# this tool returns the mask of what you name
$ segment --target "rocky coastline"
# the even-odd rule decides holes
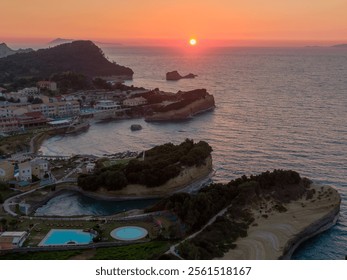
[[[188,119],[200,113],[211,110],[215,109],[215,103],[213,95],[206,95],[204,98],[198,99],[192,102],[181,108],[160,112],[155,112],[151,115],[145,116],[145,121],[149,122],[158,121],[179,121]]]
[[[28,197],[27,202],[30,206],[30,213],[32,214],[40,207],[47,203],[49,200],[66,192],[77,192],[82,194],[91,198],[112,201],[137,200],[144,199],[161,198],[169,195],[175,192],[182,191],[189,191],[193,185],[203,181],[208,180],[213,172],[212,167],[212,157],[207,157],[205,165],[198,167],[191,167],[184,170],[177,177],[170,180],[162,186],[155,188],[148,188],[142,185],[131,185],[123,190],[110,192],[111,191],[101,190],[95,192],[85,191],[76,185],[66,184],[57,185],[56,190],[51,192],[40,199],[33,200]]]
[[[269,260],[278,259],[290,259],[293,253],[303,242],[335,225],[339,216],[341,198],[338,192],[332,187],[311,185],[310,188],[315,190],[315,193],[311,199],[303,198],[284,205],[288,211],[274,213],[270,215],[259,215],[258,209],[252,209],[255,217],[255,220],[248,230],[247,236],[238,239],[235,243],[236,247],[228,251],[221,259],[236,259],[234,260],[251,259]]]

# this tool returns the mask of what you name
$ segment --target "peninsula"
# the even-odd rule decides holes
[[[300,177],[298,173],[291,171],[275,170],[271,172],[266,172],[256,176],[243,176],[226,184],[213,184],[201,190],[197,195],[185,194],[176,194],[158,203],[153,209],[174,211],[186,225],[188,235],[180,242],[172,247],[165,258],[171,257],[185,259],[289,259],[294,250],[305,240],[333,226],[338,218],[341,200],[340,196],[335,189],[325,186],[315,186],[308,179]],[[204,205],[202,209],[199,205]]]
[[[73,41],[73,42],[63,44],[50,48],[24,53],[19,53],[15,55],[4,57],[0,59],[0,82],[6,83],[12,81],[12,76],[17,79],[31,77],[39,77],[49,79],[52,74],[63,73],[68,71],[81,74],[91,78],[101,76],[118,76],[127,79],[132,79],[133,72],[130,68],[118,65],[107,60],[100,48],[90,41]]]
[[[212,149],[206,142],[202,141],[195,143],[191,140],[187,139],[177,146],[171,143],[163,144],[143,152],[135,159],[125,162],[115,164],[104,158],[99,159],[96,163],[95,171],[91,174],[83,174],[78,177],[78,185],[83,191],[94,192],[94,195],[105,195],[109,197],[163,197],[180,190],[198,180],[208,176],[212,171],[212,160],[211,155]]]

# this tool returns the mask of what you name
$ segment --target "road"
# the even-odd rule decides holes
[[[176,248],[182,243],[188,240],[193,238],[203,231],[205,228],[214,223],[218,216],[223,216],[227,210],[231,205],[229,205],[223,209],[214,216],[198,231],[185,238],[185,239],[176,244],[171,246],[170,248],[166,253],[166,254],[170,253],[178,258],[183,260],[183,258],[177,253]]]
[[[16,204],[18,204],[14,202],[14,200],[31,193],[36,191],[47,187],[53,185],[65,182],[71,182],[71,180],[67,178],[70,176],[79,168],[84,164],[82,163],[75,168],[69,172],[69,173],[59,180],[55,181],[51,183],[26,192],[21,193],[17,195],[13,196],[9,198],[4,201],[3,205],[5,212],[6,212],[12,216],[16,217],[18,214],[11,210],[11,206]]]

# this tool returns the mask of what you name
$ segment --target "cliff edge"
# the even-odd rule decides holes
[[[192,117],[195,115],[205,111],[211,110],[215,108],[215,103],[214,96],[210,94],[204,89],[199,89],[192,91],[179,93],[178,101],[169,103],[169,104],[155,109],[155,111],[145,117],[145,121],[178,121],[187,119]]]
[[[335,225],[339,214],[341,199],[339,194],[335,189],[328,186],[321,186],[311,185],[310,189],[315,191],[311,199],[304,198],[285,204],[286,212],[279,213],[279,212],[263,215],[258,211],[266,212],[266,209],[252,209],[255,219],[248,229],[248,236],[240,238],[235,242],[236,248],[228,251],[221,259],[232,259],[236,260],[249,259],[260,259],[264,260],[283,259],[290,259],[292,254],[299,245],[306,240],[326,230]],[[267,207],[271,206],[270,201]]]

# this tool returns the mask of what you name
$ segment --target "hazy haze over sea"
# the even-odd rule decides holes
[[[178,123],[146,123],[142,120],[132,120],[118,121],[93,125],[88,132],[77,135],[56,136],[46,141],[40,150],[45,154],[55,154],[90,153],[100,155],[128,150],[137,151],[170,141],[178,144],[186,138],[207,141],[214,148],[213,157],[216,174],[213,180],[225,182],[244,174],[260,173],[267,170],[280,169],[292,169],[316,182],[333,186],[339,190],[343,200],[340,219],[334,228],[305,243],[296,253],[294,258],[321,259],[343,259],[347,252],[347,80],[347,50],[330,48],[272,49],[239,48],[217,49],[198,53],[156,48],[118,48],[104,49],[108,57],[120,64],[131,67],[135,73],[132,84],[152,89],[158,87],[162,90],[173,91],[206,88],[215,98],[217,107],[213,112],[202,114],[189,121]],[[177,69],[181,74],[196,73],[198,78],[171,82],[165,81],[165,73]],[[131,132],[129,128],[132,123],[140,123],[143,127],[142,131]]]

